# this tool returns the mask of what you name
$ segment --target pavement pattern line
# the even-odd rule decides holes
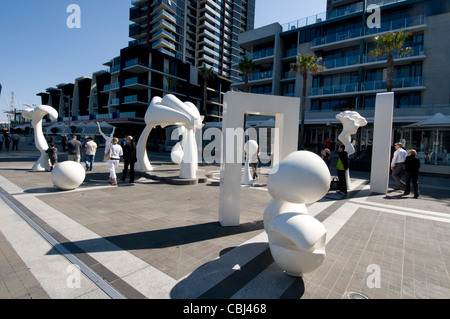
[[[3,194],[0,194],[1,199],[0,204],[0,214],[2,221],[0,225],[2,232],[7,239],[35,277],[47,293],[51,299],[95,298],[100,299],[109,297],[103,291],[99,289],[99,283],[94,284],[92,276],[87,277],[86,270],[82,264],[73,259],[73,255],[67,252],[61,252],[58,254],[48,255],[47,252],[53,248],[48,237],[44,238],[42,231],[38,232],[36,227],[31,226],[27,217],[20,214],[17,210],[12,208],[10,204]],[[84,276],[77,277],[77,282],[71,287],[68,283],[70,272],[76,269],[68,267],[75,264],[79,266]]]
[[[268,263],[269,259],[266,254],[261,257],[267,264],[261,271],[253,275],[252,279],[239,277],[236,273],[244,268],[254,268],[258,256],[264,253],[268,248],[266,234],[262,232],[250,240],[224,254],[219,258],[201,267],[177,282],[173,279],[169,282],[159,282],[153,286],[147,286],[149,278],[153,279],[160,273],[153,273],[154,268],[146,263],[141,261],[143,268],[137,267],[134,272],[126,272],[125,276],[133,286],[148,298],[196,298],[205,294],[208,290],[213,289],[221,280],[234,279],[240,287],[232,296],[229,290],[226,295],[231,298],[245,295],[245,291],[249,292],[251,287],[263,284],[267,292],[271,290],[271,284],[275,285],[276,280],[268,284],[266,279],[269,273],[278,271],[284,276],[272,263]],[[320,201],[308,207],[310,213],[318,215],[332,206],[336,209],[328,215],[323,221],[327,228],[327,243],[335,236],[359,207],[378,211],[382,208],[394,212],[398,210],[398,206],[375,203],[367,205],[361,200],[366,197],[364,191],[360,190],[347,201],[337,202],[330,200]],[[58,215],[66,215],[55,210],[35,197],[43,194],[20,194],[21,189],[11,183],[6,185],[7,189],[16,191],[14,198],[21,201],[31,201],[28,206],[42,211],[48,210],[53,211],[46,216],[51,219]],[[58,226],[66,227],[65,231],[79,231],[86,232],[83,226],[72,224],[68,226],[62,223]],[[280,298],[287,295],[287,289],[283,293],[279,287],[275,294],[266,294],[260,298]],[[298,280],[293,279],[283,283],[284,288],[298,284]],[[113,248],[123,252],[120,247],[113,247],[111,243],[105,243],[109,249]],[[114,255],[104,259],[108,262],[116,262]],[[100,252],[96,257],[103,255],[106,252]],[[353,191],[356,184],[352,183],[351,187]],[[422,215],[415,217],[426,218]],[[93,236],[98,236],[91,232]],[[245,260],[241,259],[245,255]],[[247,281],[242,284],[242,280]],[[358,186],[362,185],[361,181]]]

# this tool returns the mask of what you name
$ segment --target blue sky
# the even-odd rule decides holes
[[[9,109],[11,92],[14,92],[16,108],[22,109],[24,104],[40,104],[40,99],[36,94],[61,83],[73,83],[76,78],[83,76],[91,76],[93,72],[107,68],[102,64],[121,54],[120,50],[128,45],[128,33],[130,0],[32,0],[10,1],[0,1],[0,82],[3,87],[0,99],[0,121],[7,120],[3,113]],[[256,0],[255,28],[276,22],[283,24],[299,19],[324,12],[326,8],[326,0]],[[77,4],[81,10],[81,28],[69,28],[66,23],[71,13],[66,11],[70,4]]]

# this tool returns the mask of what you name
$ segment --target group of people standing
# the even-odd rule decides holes
[[[411,149],[407,152],[404,148],[402,142],[397,142],[399,143],[395,143],[395,151],[392,158],[391,162],[391,166],[392,176],[396,183],[394,190],[404,190],[404,195],[409,195],[411,188],[410,190],[411,183],[413,187],[414,198],[419,198],[419,191],[418,184],[420,164],[420,160],[416,158],[417,152],[415,149]],[[405,181],[402,181],[403,174],[405,177]]]
[[[109,154],[107,160],[109,171],[109,182],[113,185],[117,185],[117,170],[121,157],[123,158],[124,166],[121,180],[125,183],[129,170],[129,179],[130,183],[134,183],[135,175],[134,166],[137,161],[136,150],[136,145],[133,136],[128,136],[123,140],[122,145],[119,144],[119,140],[116,136],[105,146],[105,154]],[[97,143],[90,137],[87,138],[87,142],[83,144],[78,140],[76,135],[73,135],[71,139],[66,144],[64,149],[67,150],[68,160],[80,163],[82,153],[84,154],[86,171],[92,171],[94,165],[95,157],[98,147]],[[58,151],[53,142],[50,142],[47,152],[51,165],[50,172],[58,162]]]
[[[414,193],[414,198],[419,198],[418,178],[419,179],[420,160],[416,158],[417,152],[414,148],[407,152],[404,148],[402,143],[399,142],[395,144],[395,150],[391,162],[391,166],[392,176],[396,183],[394,190],[404,190],[404,195],[409,195],[411,191],[411,183]],[[344,145],[340,145],[338,149],[339,150],[337,163],[336,165],[338,180],[337,192],[346,196],[347,192],[346,172],[349,167],[349,158]],[[321,151],[321,156],[330,170],[331,156],[330,149],[326,148]],[[405,181],[401,180],[404,175],[405,177]]]
[[[119,139],[116,137],[113,138],[110,144],[107,145],[105,149],[105,154],[108,154],[108,166],[110,174],[109,179],[110,184],[117,185],[117,170],[121,157],[123,157],[124,165],[121,181],[125,183],[128,174],[128,170],[130,171],[130,175],[129,179],[130,183],[134,183],[135,174],[134,167],[137,161],[136,150],[136,145],[133,137],[128,135],[121,146],[119,143]]]
[[[20,137],[17,133],[13,133],[11,136],[9,133],[0,133],[0,151],[2,151],[3,147],[3,143],[5,146],[5,150],[8,152],[12,141],[12,150],[14,150],[18,151],[18,148]]]

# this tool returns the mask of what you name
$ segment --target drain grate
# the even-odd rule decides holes
[[[370,298],[365,295],[361,293],[357,292],[348,292],[347,294],[347,298],[350,299],[368,299]]]

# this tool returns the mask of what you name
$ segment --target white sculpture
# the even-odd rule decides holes
[[[99,132],[105,140],[105,147],[110,144],[111,144],[112,140],[114,136],[114,133],[116,129],[116,127],[113,127],[113,129],[110,135],[111,136],[108,136],[105,134],[103,132],[99,123],[100,122],[96,122],[99,130]]]
[[[144,171],[152,171],[153,169],[148,158],[146,148],[148,137],[153,128],[159,125],[163,127],[171,125],[178,125],[186,128],[182,131],[183,139],[173,149],[176,154],[172,154],[172,158],[177,162],[181,156],[181,167],[179,177],[188,179],[195,178],[198,167],[198,161],[197,144],[195,138],[195,130],[201,128],[203,119],[195,105],[189,102],[183,102],[171,94],[167,94],[164,98],[154,97],[145,115],[145,120],[146,126],[139,139],[137,146],[137,163],[134,169]]]
[[[33,166],[31,171],[46,171],[50,169],[50,165],[48,157],[45,151],[48,149],[48,145],[42,130],[42,120],[44,116],[49,115],[52,120],[56,120],[58,117],[58,113],[55,109],[50,106],[45,105],[41,105],[34,109],[28,108],[22,112],[22,116],[26,119],[32,120],[31,123],[34,129],[34,139],[36,147],[40,152],[41,154],[39,158]]]
[[[270,249],[276,264],[291,276],[301,276],[318,268],[322,263],[325,257],[326,229],[318,220],[308,214],[306,205],[317,201],[327,194],[330,181],[330,173],[324,161],[317,155],[308,151],[298,151],[290,154],[279,163],[269,174],[267,185],[270,194],[273,198],[266,208],[264,215],[264,227],[268,236]]]
[[[66,161],[58,164],[53,168],[51,175],[51,179],[55,186],[56,186],[63,190],[71,190],[76,188],[82,184],[85,178],[85,171],[82,165],[76,162],[72,161]]]
[[[246,158],[244,172],[242,179],[242,185],[253,185],[254,182],[250,167],[250,161],[253,156],[258,152],[258,146],[257,142],[253,140],[248,140],[244,145],[244,150],[246,154]]]
[[[363,126],[367,125],[367,120],[363,117],[356,111],[345,111],[336,115],[336,118],[340,120],[343,125],[343,130],[338,138],[345,146],[345,151],[350,155],[355,154],[355,149],[351,142],[351,135],[356,133],[359,127],[363,127]]]

